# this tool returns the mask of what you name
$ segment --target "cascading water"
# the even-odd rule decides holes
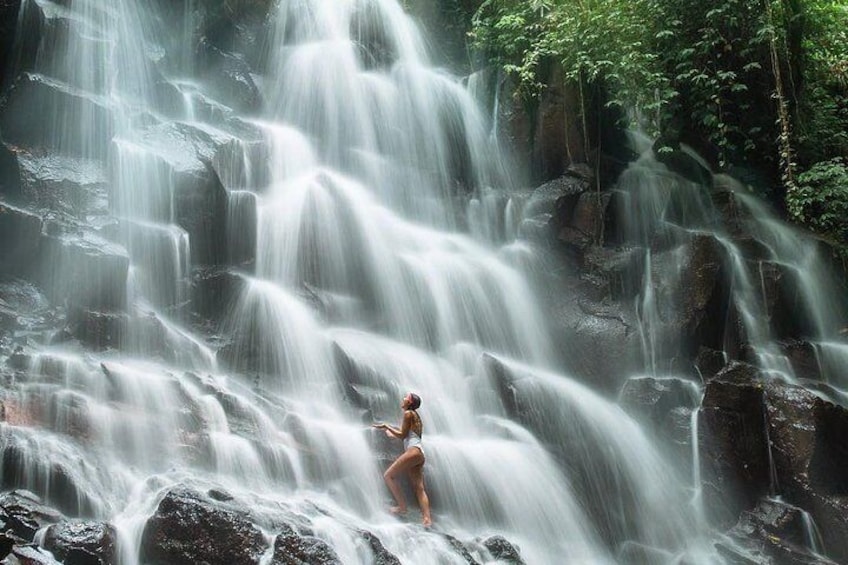
[[[28,380],[6,399],[7,416],[2,425],[4,457],[18,457],[20,474],[3,477],[3,484],[31,488],[74,515],[90,515],[117,525],[123,565],[139,562],[143,525],[169,487],[222,487],[245,502],[269,539],[280,507],[309,519],[310,530],[332,546],[345,563],[368,563],[374,556],[361,548],[359,528],[366,527],[405,563],[462,562],[443,536],[400,523],[386,513],[378,438],[368,425],[372,419],[394,419],[402,392],[413,389],[422,395],[427,477],[438,527],[461,538],[498,532],[517,542],[528,563],[613,562],[651,554],[651,562],[716,562],[699,515],[689,504],[688,480],[677,475],[636,423],[615,405],[556,371],[555,355],[538,305],[524,276],[503,257],[529,251],[508,246],[502,255],[491,240],[513,243],[521,199],[509,201],[510,217],[501,227],[486,209],[489,189],[509,187],[509,178],[474,100],[456,80],[431,67],[421,33],[395,0],[299,0],[278,3],[270,35],[262,110],[242,117],[215,100],[215,89],[194,77],[190,37],[166,42],[161,5],[155,3],[28,0],[29,5],[67,15],[68,59],[36,71],[55,75],[109,111],[108,129],[82,115],[63,123],[54,147],[107,161],[112,182],[111,209],[118,221],[110,236],[125,246],[129,257],[127,303],[130,323],[119,352],[96,354],[46,348],[33,355]],[[209,241],[226,228],[223,259],[239,269],[230,282],[236,288],[213,346],[188,328],[189,269],[210,262]],[[187,218],[187,208],[226,205],[225,222],[209,230]],[[170,76],[153,76],[157,43],[180,52],[168,54]],[[467,213],[459,203],[474,191],[480,210]],[[212,170],[211,188],[197,188]],[[469,216],[473,236],[460,233]],[[655,302],[644,300],[646,321]]]

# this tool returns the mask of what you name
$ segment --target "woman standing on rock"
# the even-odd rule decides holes
[[[404,515],[407,511],[406,502],[397,479],[404,472],[408,473],[410,481],[420,506],[425,527],[430,527],[431,521],[429,499],[424,488],[424,477],[423,468],[425,461],[422,440],[423,425],[420,417],[416,411],[421,403],[420,397],[413,393],[409,393],[402,398],[401,407],[404,411],[401,427],[397,428],[384,423],[374,424],[375,428],[384,429],[387,436],[404,440],[404,453],[399,456],[384,474],[384,479],[398,505],[389,510],[396,515]]]

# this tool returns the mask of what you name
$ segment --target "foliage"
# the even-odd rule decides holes
[[[834,155],[848,156],[848,66],[848,5],[843,1],[818,1],[808,3],[805,22],[806,31],[802,44],[805,71],[799,104],[798,135],[802,155],[808,164],[825,160]]]
[[[831,236],[844,242],[848,239],[848,160],[839,157],[815,164],[807,171],[798,176],[799,188],[787,196],[787,208],[791,216],[798,221],[807,225],[820,233]]]
[[[476,46],[520,82],[520,94],[532,98],[545,88],[547,63],[561,64],[567,79],[582,87],[601,83],[610,103],[627,107],[640,128],[671,142],[682,139],[707,152],[710,159],[721,167],[740,165],[756,168],[787,188],[786,198],[793,198],[792,207],[817,196],[809,194],[811,168],[801,191],[795,196],[796,169],[848,155],[848,0],[722,0],[716,3],[699,0],[486,0],[475,14],[472,36]],[[828,211],[814,206],[794,216],[813,225],[829,225],[830,219],[814,216]]]

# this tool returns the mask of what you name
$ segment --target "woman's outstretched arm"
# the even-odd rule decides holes
[[[400,429],[384,423],[373,425],[379,429],[385,429],[387,434],[398,439],[402,439],[406,438],[412,423],[412,411],[406,411],[405,410]]]

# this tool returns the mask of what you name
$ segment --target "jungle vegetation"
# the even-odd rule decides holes
[[[452,0],[468,19],[470,44],[488,61],[500,67],[517,85],[517,95],[530,105],[545,90],[553,65],[559,65],[565,80],[578,89],[583,99],[600,97],[606,106],[620,108],[628,127],[637,128],[659,139],[688,143],[708,158],[717,170],[753,171],[752,177],[761,178],[758,188],[793,220],[846,245],[848,235],[848,0],[722,0],[716,3],[699,0],[485,0],[472,7],[456,1]]]

